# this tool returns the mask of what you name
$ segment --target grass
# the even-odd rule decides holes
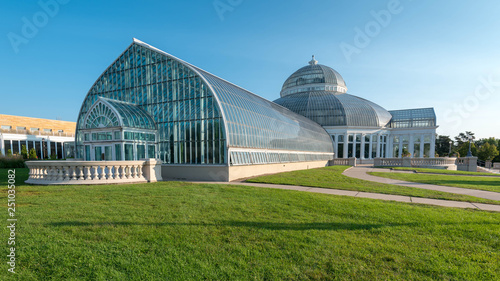
[[[396,170],[409,171],[415,171],[419,173],[424,173],[441,174],[462,175],[481,176],[485,176],[500,177],[499,173],[497,174],[478,172],[458,171],[454,170],[436,169],[428,168],[424,168],[402,167],[376,167],[379,168],[384,168]]]
[[[282,280],[482,280],[498,280],[500,276],[500,214],[482,211],[446,208],[281,190],[250,187],[174,182],[164,182],[152,184],[93,186],[32,186],[22,185],[27,173],[25,169],[17,169],[17,209],[18,226],[16,236],[17,273],[14,277],[8,273],[6,264],[7,246],[4,242],[0,255],[4,260],[0,276],[0,280]],[[6,187],[6,170],[0,170],[0,183]],[[7,228],[1,227],[0,234],[3,240],[8,236]],[[6,188],[1,188],[1,201],[6,202]],[[4,225],[7,217],[5,208],[0,214]]]
[[[378,183],[348,177],[342,174],[344,170],[349,166],[331,166],[329,167],[306,170],[302,170],[262,176],[249,179],[246,182],[277,184],[292,185],[316,187],[358,191],[398,195],[427,198],[449,200],[470,202],[496,204],[500,204],[500,201],[491,200],[465,195],[455,194],[438,191]]]
[[[437,185],[448,186],[472,189],[491,191],[496,192],[500,192],[500,177],[488,177],[466,176],[462,176],[458,177],[453,175],[422,174],[394,173],[372,172],[368,174],[376,176],[400,180],[414,182],[430,184]]]

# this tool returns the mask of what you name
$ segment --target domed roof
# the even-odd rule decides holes
[[[313,60],[306,66],[298,70],[287,79],[283,86],[281,93],[281,97],[273,102],[285,107],[318,123],[323,126],[377,127],[385,127],[393,117],[387,110],[376,104],[363,98],[352,95],[346,93],[347,89],[344,81],[340,74],[331,68],[323,65],[318,65],[313,55]]]
[[[363,127],[384,127],[388,124],[392,117],[390,113],[379,105],[365,99],[349,94],[334,94],[324,91],[308,91],[286,96],[275,100],[274,102],[310,119],[323,126],[340,126]]]
[[[301,68],[292,74],[284,83],[280,94],[282,98],[287,95],[314,90],[323,90],[338,93],[344,93],[348,91],[344,80],[338,72],[327,66],[318,64],[313,55],[313,58],[307,66]]]

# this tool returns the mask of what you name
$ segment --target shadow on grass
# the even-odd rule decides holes
[[[218,227],[237,227],[252,228],[272,230],[294,230],[298,231],[307,230],[367,230],[384,227],[405,226],[415,225],[414,223],[398,224],[368,224],[346,223],[324,223],[320,222],[316,223],[282,223],[262,222],[240,221],[223,221],[215,223],[180,223],[174,222],[152,223],[120,222],[98,222],[94,223],[88,222],[68,221],[66,222],[55,222],[46,224],[46,226],[58,227],[73,226],[79,227],[106,226],[195,226]]]

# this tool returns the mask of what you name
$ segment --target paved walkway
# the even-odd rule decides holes
[[[362,165],[354,167],[345,170],[343,174],[349,177],[370,181],[374,182],[390,184],[402,186],[419,188],[424,189],[440,191],[450,193],[467,195],[481,198],[495,200],[500,201],[500,193],[488,191],[479,190],[445,186],[435,185],[420,183],[410,182],[392,179],[373,176],[366,173],[371,172],[391,172],[387,169],[375,168],[368,166]]]
[[[443,200],[415,197],[395,195],[374,193],[353,191],[324,188],[309,187],[288,185],[263,184],[259,183],[235,182],[195,182],[197,183],[220,184],[226,184],[258,187],[291,190],[326,194],[374,199],[382,200],[431,205],[437,206],[461,208],[469,208],[489,211],[500,212],[500,205],[496,205],[477,203],[473,203],[457,201]]]

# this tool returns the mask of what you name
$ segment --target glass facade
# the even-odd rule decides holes
[[[347,94],[334,94],[324,91],[312,91],[286,96],[276,100],[274,102],[283,106],[314,121],[323,126],[351,126],[374,127],[384,127],[392,118],[391,114],[381,107],[369,101],[353,95]]]
[[[157,132],[156,146],[139,144],[124,144],[123,153],[124,160],[131,160],[140,155],[153,153],[166,163],[177,164],[230,164],[228,147],[255,149],[274,150],[278,153],[288,151],[308,153],[322,159],[332,159],[333,148],[328,134],[318,124],[217,77],[137,40],[134,42],[99,78],[91,88],[84,101],[78,117],[76,140],[78,157],[83,159],[85,136],[85,116],[93,116],[91,111],[100,98],[112,107],[119,117],[123,131],[123,142],[131,138],[140,141],[149,141],[152,134],[140,134],[146,130],[156,128]],[[277,155],[264,157],[248,154],[240,159],[252,163],[270,163],[278,160]],[[109,121],[106,126],[99,117],[106,117],[107,112],[99,111],[92,124],[104,124],[98,128],[115,125]],[[124,120],[122,116],[131,116],[129,121]],[[145,112],[150,119],[140,117]],[[125,129],[132,126],[135,131]],[[114,120],[112,116],[108,120]]]
[[[389,111],[392,115],[392,119],[388,126],[391,128],[407,128],[430,127],[436,127],[436,116],[433,108],[420,108],[416,109],[399,110]]]

